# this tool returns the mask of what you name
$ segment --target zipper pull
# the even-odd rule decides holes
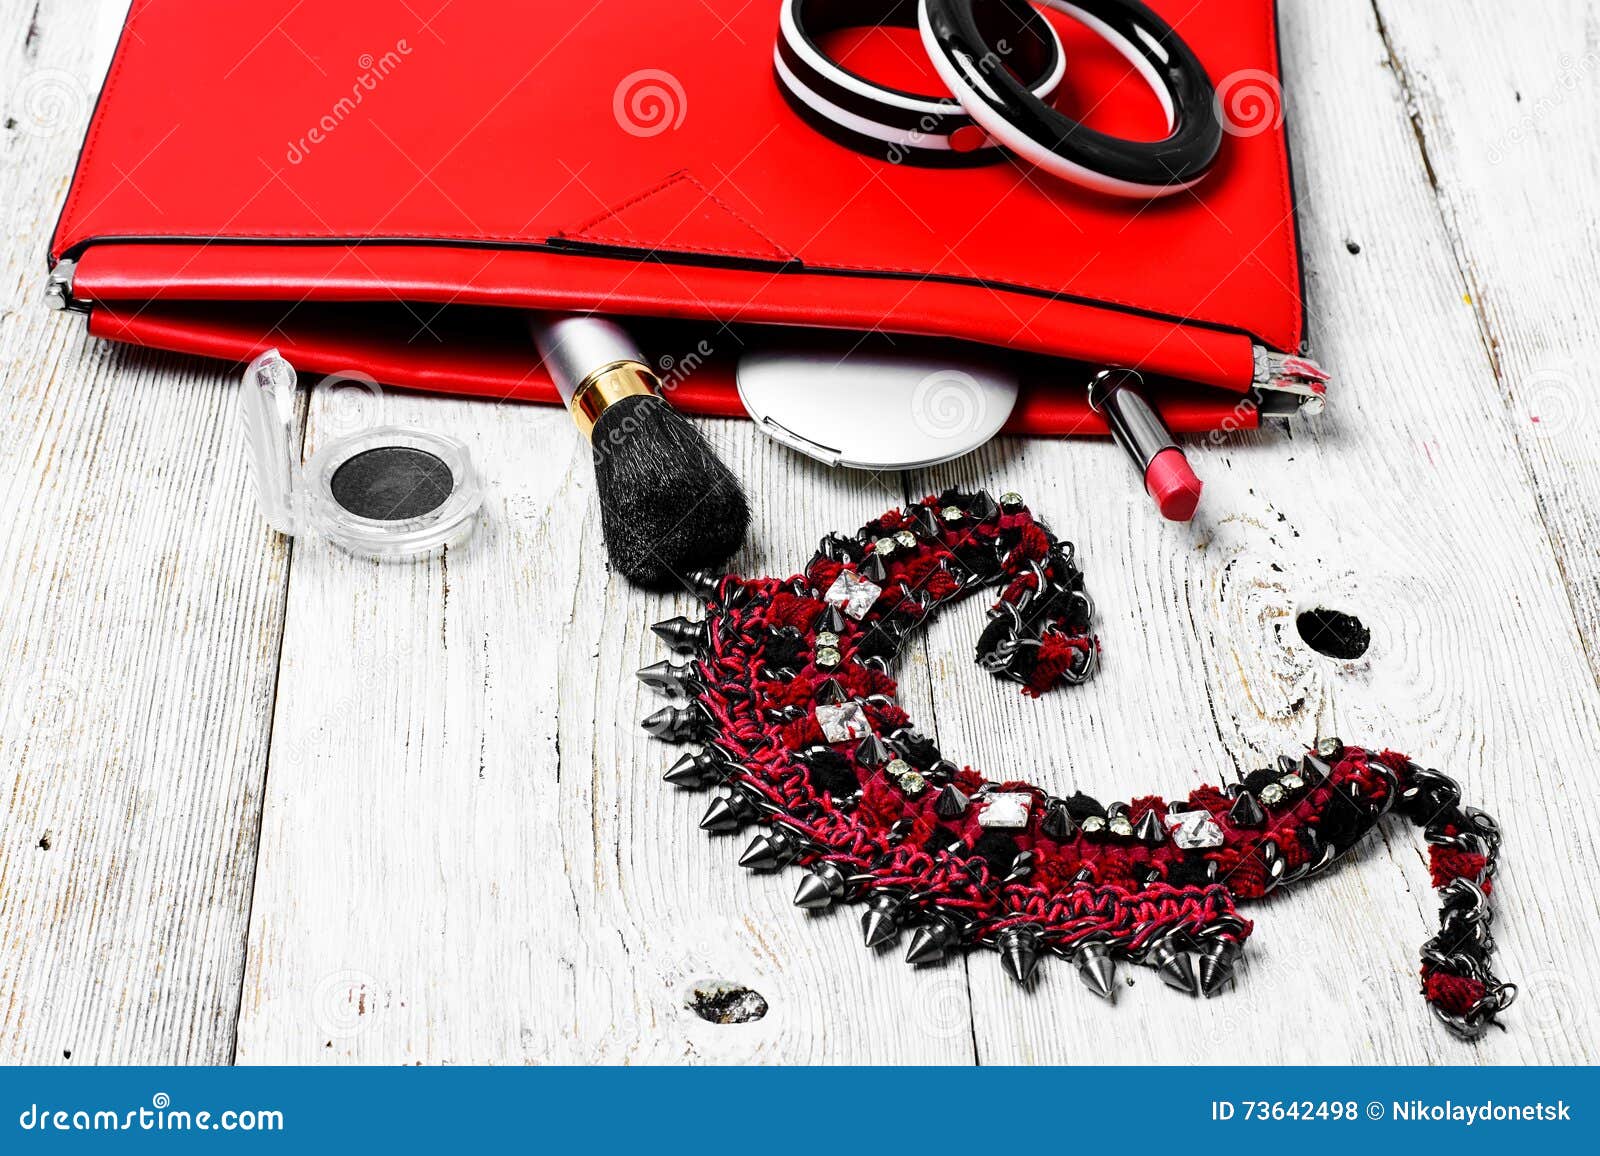
[[[87,314],[89,310],[89,304],[73,298],[72,290],[75,271],[75,260],[62,259],[49,271],[45,288],[45,299],[47,307],[53,311],[69,311]]]
[[[1301,411],[1310,417],[1320,414],[1325,407],[1325,394],[1332,375],[1309,359],[1298,355],[1278,353],[1256,344],[1253,348],[1254,367],[1252,385],[1258,396],[1259,411],[1264,416],[1289,416]]]

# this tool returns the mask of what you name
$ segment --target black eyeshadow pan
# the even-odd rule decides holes
[[[454,488],[454,480],[449,466],[439,457],[427,451],[406,446],[380,446],[356,454],[338,466],[329,483],[334,500],[349,514],[374,520],[399,521],[424,515],[438,508],[449,498]]]

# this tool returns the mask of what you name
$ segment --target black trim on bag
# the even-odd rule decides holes
[[[929,282],[1012,293],[1026,297],[1063,302],[1175,325],[1246,337],[1254,343],[1276,352],[1297,354],[1299,350],[1284,350],[1244,327],[1178,315],[1083,295],[994,280],[949,274],[843,268],[806,264],[799,260],[720,257],[663,250],[617,248],[603,252],[589,243],[554,237],[541,241],[520,242],[460,240],[423,237],[321,237],[133,236],[109,235],[82,240],[61,255],[60,260],[77,260],[94,244],[179,244],[305,247],[354,247],[377,246],[476,249],[543,252],[559,255],[633,261],[652,260],[664,265],[701,265],[789,275],[815,275],[916,283]]]

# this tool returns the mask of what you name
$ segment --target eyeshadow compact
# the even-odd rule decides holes
[[[406,560],[430,556],[465,541],[474,530],[483,495],[466,446],[454,438],[418,429],[389,426],[368,429],[326,444],[302,468],[296,417],[297,373],[275,348],[252,360],[244,376],[240,408],[258,501],[264,517],[275,530],[292,537],[319,536],[351,554],[382,560]]]

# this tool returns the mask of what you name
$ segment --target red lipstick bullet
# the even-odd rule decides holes
[[[1203,486],[1172,437],[1171,432],[1144,396],[1142,375],[1130,369],[1108,369],[1097,374],[1089,384],[1089,401],[1092,409],[1105,418],[1115,441],[1121,445],[1143,476],[1145,487],[1166,519],[1180,522],[1192,519]]]

